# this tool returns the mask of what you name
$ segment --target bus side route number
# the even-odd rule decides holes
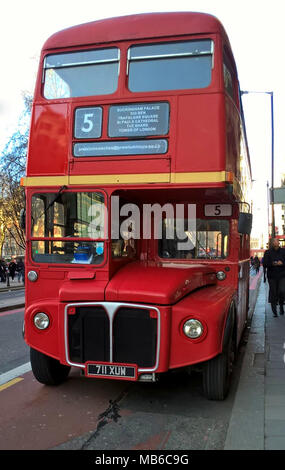
[[[77,108],[75,112],[74,137],[78,139],[87,138],[97,138],[101,137],[102,127],[102,108],[98,107],[87,107],[85,108]]]
[[[217,217],[226,216],[231,216],[232,214],[232,205],[230,204],[206,204],[204,207],[204,212],[205,216],[213,216]]]

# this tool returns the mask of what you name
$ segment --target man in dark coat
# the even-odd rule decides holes
[[[259,271],[260,267],[260,261],[258,257],[256,255],[253,261],[254,263],[253,265],[256,271],[256,275]]]
[[[277,305],[279,302],[280,308],[280,315],[284,315],[284,306],[283,306],[285,298],[285,249],[280,247],[278,239],[274,238],[271,241],[269,250],[266,250],[264,254],[263,266],[264,266],[267,272],[267,276],[269,285],[269,301],[271,304],[272,311],[274,316],[277,317]]]
[[[0,282],[5,282],[6,278],[6,269],[4,261],[0,259]]]
[[[9,264],[8,266],[9,274],[12,279],[13,280],[14,280],[16,269],[16,264],[15,260],[12,260]]]

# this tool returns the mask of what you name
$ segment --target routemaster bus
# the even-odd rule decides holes
[[[236,66],[227,34],[218,19],[208,14],[186,12],[144,14],[112,18],[75,26],[56,33],[45,42],[41,55],[33,102],[26,175],[22,181],[26,194],[26,304],[23,336],[30,348],[31,366],[37,380],[47,385],[59,384],[67,378],[71,368],[78,368],[88,378],[150,382],[155,381],[164,373],[180,369],[201,371],[204,395],[209,399],[224,400],[229,390],[233,361],[247,320],[251,218],[248,192],[251,184],[251,174]]]

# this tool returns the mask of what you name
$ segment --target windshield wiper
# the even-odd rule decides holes
[[[37,217],[38,221],[42,216],[46,215],[46,214],[48,211],[57,201],[62,192],[68,188],[66,187],[68,186],[64,185],[60,187],[60,188],[56,194],[54,198],[48,205],[45,209],[42,214],[41,214]],[[34,220],[32,216],[32,228],[34,224]]]

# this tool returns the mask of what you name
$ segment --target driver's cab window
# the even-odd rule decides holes
[[[112,258],[135,258],[137,253],[137,240],[133,238],[134,230],[134,221],[130,220],[129,214],[125,216],[121,214],[121,206],[128,203],[121,198],[120,199],[119,220],[119,224],[112,233],[111,248],[111,252]]]
[[[159,241],[159,256],[163,258],[188,259],[222,259],[228,257],[229,243],[229,220],[213,219],[196,219],[196,230],[188,231],[188,220],[184,220],[184,233],[179,239],[175,236],[171,238],[167,238],[167,226],[169,223],[169,219],[164,219],[163,224],[163,235],[162,240]]]

